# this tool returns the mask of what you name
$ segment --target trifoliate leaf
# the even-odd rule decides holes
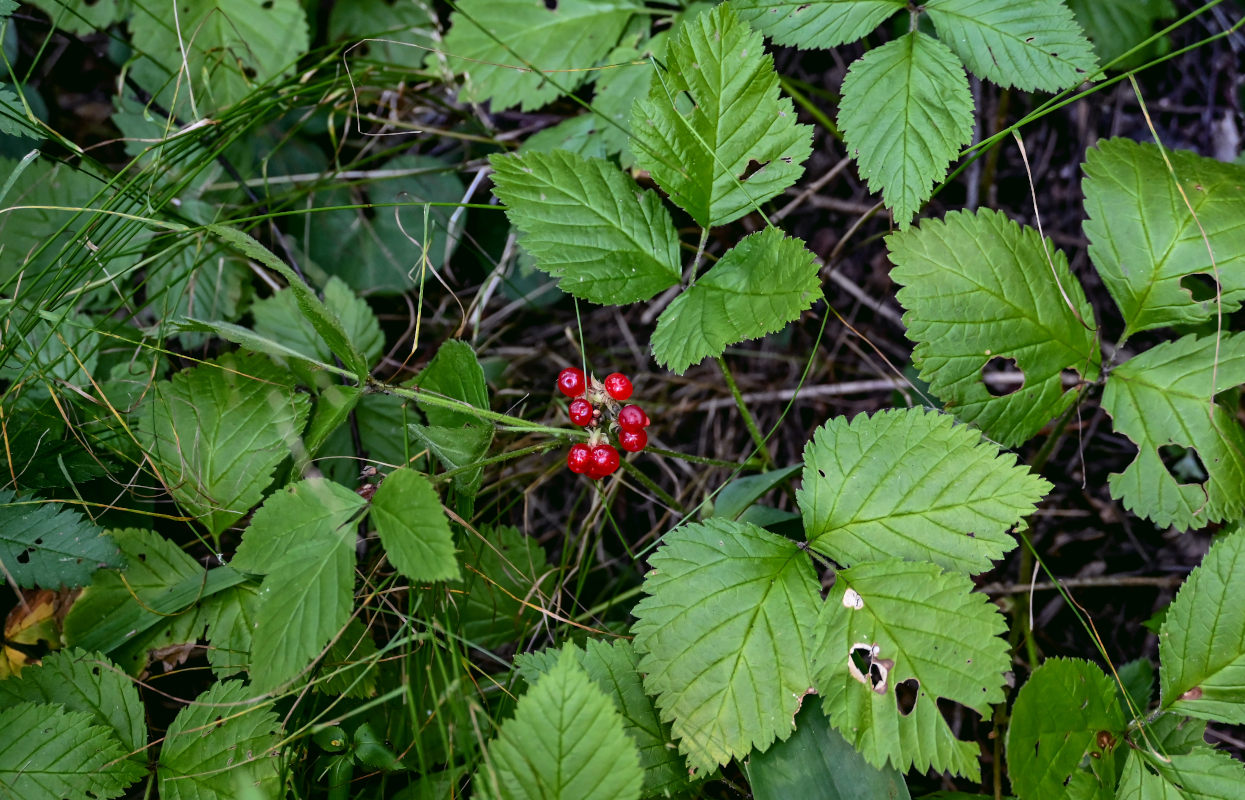
[[[623,729],[638,748],[640,764],[644,772],[643,797],[676,794],[688,785],[688,772],[671,741],[670,725],[661,721],[653,699],[644,692],[637,655],[631,642],[625,639],[617,639],[610,643],[597,639],[589,639],[583,649],[570,642],[558,650],[553,649],[516,656],[516,664],[527,681],[533,683],[556,666],[563,651],[571,651],[592,680],[613,702],[623,719]]]
[[[796,493],[810,547],[844,565],[893,557],[914,561],[931,561],[949,570],[971,573],[986,571],[1017,543],[1013,534],[1052,486],[1016,463],[1015,455],[1000,454],[998,447],[982,440],[978,431],[954,424],[951,416],[916,408],[858,415],[850,422],[840,416],[819,429],[804,451],[803,487]]]
[[[1225,335],[1217,344],[1214,336],[1199,339],[1192,335],[1159,345],[1116,367],[1103,393],[1102,406],[1113,418],[1115,431],[1129,437],[1140,449],[1135,460],[1121,473],[1112,473],[1108,480],[1112,496],[1123,501],[1125,507],[1163,527],[1173,525],[1182,530],[1200,528],[1211,523],[1240,516],[1245,509],[1245,433],[1233,414],[1210,398],[1245,381],[1245,334]],[[1209,476],[1204,482],[1174,476],[1165,466],[1159,449],[1173,445],[1193,449]]]
[[[768,227],[763,231],[746,236],[693,285],[673,301],[660,316],[652,338],[652,349],[656,361],[679,375],[705,358],[719,356],[727,346],[775,332],[796,319],[820,297],[818,270],[813,254],[804,249],[802,240],[786,237],[776,228]]]
[[[873,50],[853,62],[843,83],[838,122],[846,143],[871,191],[880,192],[901,229],[907,228],[915,214],[932,193],[933,184],[946,176],[948,165],[971,139],[973,105],[969,84],[960,62],[944,43],[914,31]]]
[[[60,800],[67,797],[92,797],[104,799],[121,796],[127,786],[142,777],[145,769],[125,757],[127,753],[109,728],[95,724],[91,713],[65,710],[61,705],[22,702],[0,708],[0,729],[5,733],[0,739],[0,788],[6,796],[26,800]]]
[[[679,240],[670,217],[656,193],[638,188],[633,181],[609,162],[557,151],[492,157],[496,195],[507,204],[507,218],[524,233],[520,243],[535,257],[538,268],[559,279],[559,287],[572,295],[602,304],[622,304],[646,300],[680,281]]]
[[[409,468],[400,468],[389,473],[377,490],[372,502],[371,517],[390,561],[399,572],[414,581],[434,581],[460,578],[461,574],[455,554],[452,534],[438,494],[426,477]]]
[[[1220,162],[1185,151],[1166,152],[1179,183],[1172,179],[1158,146],[1111,138],[1088,150],[1083,168],[1086,218],[1083,229],[1090,241],[1089,253],[1098,272],[1125,317],[1125,336],[1154,327],[1200,323],[1237,310],[1245,298],[1245,231],[1239,223],[1245,213],[1245,197],[1240,188],[1245,179],[1245,167]],[[1207,249],[1207,239],[1214,254],[1214,263]],[[1216,286],[1222,291],[1218,301],[1215,296]],[[1190,213],[1185,196],[1197,217]]]
[[[1097,666],[1082,660],[1055,658],[1046,661],[1035,670],[1017,695],[1007,736],[1007,762],[1013,788],[1022,800],[1061,797],[1070,780],[1084,781],[1093,777],[1081,771],[1080,765],[1089,753],[1098,759],[1113,748],[1125,726],[1123,714],[1116,700],[1116,685]]]
[[[1022,3],[1001,4],[990,0],[929,0],[924,5],[940,36],[974,73],[1004,87],[1053,92],[1078,85],[1091,77],[1098,66],[1093,50],[1070,11],[1061,0],[1028,0]]]
[[[174,375],[172,380],[154,383],[149,400],[137,411],[137,438],[151,457],[160,477],[180,506],[201,521],[214,536],[245,515],[260,499],[278,464],[289,454],[291,445],[304,425],[309,406],[307,395],[295,393],[287,383],[288,375],[263,357],[228,355]]]
[[[1237,800],[1245,783],[1245,766],[1226,753],[1200,746],[1187,754],[1168,754],[1160,758],[1144,749],[1134,749],[1129,753],[1114,800]]]
[[[159,795],[163,800],[213,800],[243,796],[267,799],[281,797],[283,793],[275,750],[279,743],[279,724],[270,702],[252,699],[258,692],[239,681],[226,681],[216,684],[180,712],[169,727],[161,750],[158,769]]]
[[[590,69],[614,47],[637,6],[626,0],[561,0],[552,6],[540,0],[462,0],[450,18],[451,27],[441,46],[452,69],[464,75],[464,84],[458,99],[469,102],[491,101],[494,113],[518,105],[524,112],[536,109],[575,89],[592,75]]]
[[[179,0],[176,24],[170,19],[169,9],[149,3],[133,3],[129,27],[132,41],[142,45],[132,69],[135,79],[155,96],[164,107],[174,111],[186,122],[196,121],[243,99],[260,84],[290,72],[308,46],[308,24],[298,0]]]
[[[251,307],[255,330],[258,334],[322,362],[332,363],[334,353],[302,311],[293,290],[286,288],[253,303]],[[375,315],[365,300],[357,295],[345,282],[336,277],[330,277],[324,288],[324,305],[340,319],[346,334],[369,363],[374,363],[384,351],[384,339]]]
[[[637,800],[641,795],[642,774],[635,746],[623,731],[623,719],[607,695],[591,680],[570,648],[564,651],[555,667],[539,679],[534,687],[518,701],[514,717],[502,723],[498,736],[488,747],[482,776],[496,798],[525,800]]]
[[[1064,388],[1062,371],[1073,370],[1085,381],[1097,379],[1100,361],[1092,311],[1078,282],[1070,274],[1065,256],[1030,228],[1023,228],[996,211],[982,210],[975,213],[953,212],[940,221],[928,220],[918,229],[888,236],[893,280],[905,286],[896,296],[907,311],[904,318],[909,338],[918,343],[912,358],[935,395],[943,399],[959,419],[977,424],[989,437],[1008,447],[1022,444],[1073,402],[1076,388]],[[983,371],[992,364],[1009,364],[1023,374],[1023,385],[1000,397],[984,381]]]
[[[795,543],[750,524],[712,518],[703,523],[686,525],[666,535],[663,546],[652,556],[643,588],[648,595],[632,611],[637,620],[632,629],[647,692],[656,696],[663,720],[670,723],[690,766],[707,773],[754,748],[762,749],[792,733],[792,719],[812,683],[809,665],[812,635],[808,631],[817,613],[818,587],[811,563]]]
[[[807,2],[800,0],[733,0],[732,5],[741,19],[764,33],[777,43],[804,48],[830,48],[853,42],[870,33],[898,11],[907,7],[903,0],[814,0]]]
[[[260,575],[269,573],[285,558],[308,546],[316,546],[342,535],[343,529],[354,531],[353,523],[366,502],[362,497],[343,486],[321,478],[311,478],[290,485],[271,494],[255,513],[230,564],[235,569]]]
[[[461,563],[470,565],[465,572],[460,586],[454,588],[451,613],[456,615],[455,629],[466,640],[487,649],[518,640],[543,620],[541,609],[550,603],[555,572],[539,542],[508,525],[495,528],[479,526],[477,535],[469,532],[463,539]]]
[[[1234,724],[1245,724],[1245,697],[1240,689],[1245,683],[1245,605],[1240,601],[1245,595],[1245,533],[1238,527],[1232,533],[1220,536],[1197,568],[1189,576],[1169,608],[1160,633],[1161,708],[1192,716]]]
[[[488,410],[489,402],[484,372],[472,347],[462,340],[449,339],[442,344],[433,358],[414,380],[421,392],[429,392],[443,397],[461,401],[475,408]],[[464,425],[480,423],[480,418],[465,412],[416,400],[431,425],[454,428]]]
[[[946,771],[976,780],[979,774],[979,748],[975,741],[958,740],[938,709],[938,699],[953,701],[987,716],[990,704],[1003,701],[1004,672],[1010,667],[1007,645],[998,635],[1006,630],[1006,621],[985,595],[972,592],[972,583],[966,576],[944,572],[931,563],[889,560],[865,563],[838,572],[817,622],[815,682],[823,697],[822,706],[836,729],[875,767],[889,763],[903,773],[909,769]],[[901,709],[901,695],[915,701]]]
[[[765,53],[762,36],[739,20],[726,3],[685,22],[674,40],[667,44],[666,71],[654,74],[648,97],[637,101],[632,111],[632,148],[637,162],[703,228],[730,223],[794,184],[803,172],[802,164],[811,153],[811,126],[798,124],[791,101],[780,96],[772,57]]]
[[[119,670],[101,653],[91,653],[75,648],[49,653],[39,665],[26,666],[17,678],[0,681],[0,701],[10,705],[22,702],[55,704],[70,712],[85,712],[91,716],[91,724],[108,727],[126,752],[133,754],[139,762],[145,762],[146,728],[143,706],[135,683],[123,672]]]
[[[1176,11],[1170,0],[1066,0],[1077,21],[1092,42],[1099,61],[1105,65],[1147,39],[1154,32],[1156,21],[1175,16]],[[1140,65],[1151,56],[1166,51],[1170,45],[1165,36],[1159,41],[1132,55],[1120,63],[1113,65],[1113,69],[1129,69]]]
[[[18,499],[11,490],[0,489],[0,561],[5,567],[4,577],[10,578],[22,587],[59,588],[63,586],[81,586],[90,582],[92,574],[102,567],[122,567],[125,562],[115,543],[92,522],[79,512],[60,503],[29,497]]]

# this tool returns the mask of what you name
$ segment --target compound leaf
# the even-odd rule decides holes
[[[666,535],[663,546],[652,556],[643,588],[648,595],[632,611],[637,620],[632,629],[647,692],[656,695],[662,719],[669,722],[691,767],[708,772],[755,747],[763,750],[778,738],[786,739],[793,729],[792,719],[812,682],[809,665],[812,636],[806,630],[817,615],[818,587],[811,563],[794,542],[747,523],[711,518],[702,523],[686,525]]]
[[[53,704],[72,712],[84,712],[92,716],[92,723],[110,728],[126,752],[137,755],[138,761],[142,762],[146,737],[146,726],[143,706],[135,685],[125,673],[117,669],[100,653],[89,653],[74,647],[48,654],[39,665],[26,666],[18,677],[0,681],[0,699],[10,704],[24,702]]]
[[[1211,400],[1216,394],[1245,382],[1245,334],[1225,335],[1217,344],[1214,336],[1200,338],[1188,336],[1158,345],[1115,368],[1103,392],[1102,407],[1113,417],[1115,432],[1125,434],[1140,448],[1137,456],[1122,473],[1112,473],[1108,480],[1112,496],[1123,501],[1125,507],[1163,527],[1173,525],[1182,530],[1200,528],[1211,523],[1240,516],[1245,509],[1245,434],[1233,413]],[[1173,445],[1194,450],[1209,475],[1203,483],[1181,482],[1164,465],[1159,449]]]
[[[853,42],[867,35],[906,5],[902,0],[814,0],[807,2],[800,0],[733,0],[732,5],[741,19],[764,33],[777,43],[804,48],[830,48]]]
[[[1245,683],[1245,605],[1240,601],[1245,595],[1245,532],[1238,528],[1231,533],[1220,536],[1180,589],[1168,610],[1160,632],[1161,708],[1187,715],[1234,724],[1245,724],[1245,697],[1240,689]]]
[[[1093,314],[1081,287],[1068,270],[1066,257],[1032,229],[1019,226],[1001,213],[986,209],[975,213],[951,212],[942,221],[928,220],[920,228],[888,236],[893,280],[905,286],[896,296],[907,311],[904,318],[909,338],[917,342],[912,358],[934,394],[946,401],[959,419],[979,425],[989,437],[1008,447],[1023,443],[1073,402],[1076,390],[1064,388],[1062,371],[1075,370],[1085,382],[1098,377],[1100,358],[1093,328]],[[991,362],[1011,362],[1023,375],[1022,385],[1004,396],[994,396],[983,380],[983,371]]]
[[[871,191],[880,191],[901,229],[907,228],[914,214],[931,195],[933,184],[945,176],[950,162],[971,139],[972,99],[967,78],[959,61],[944,44],[922,33],[912,32],[871,51],[852,64],[843,83],[838,123],[847,145]]]
[[[108,727],[93,724],[92,714],[79,711],[67,711],[60,705],[22,702],[0,709],[0,728],[5,734],[0,740],[0,787],[6,796],[28,800],[59,800],[66,797],[94,797],[105,799],[121,796],[127,786],[142,777],[144,770],[140,765],[126,758],[127,753]]]
[[[285,558],[308,545],[318,546],[342,534],[343,529],[354,530],[351,524],[366,503],[359,495],[340,485],[322,478],[310,478],[290,485],[271,494],[254,514],[230,565],[235,569],[259,575],[270,573]]]
[[[585,67],[592,67],[614,47],[637,6],[625,0],[561,0],[553,7],[540,0],[462,0],[450,19],[451,28],[441,45],[453,69],[465,75],[459,100],[471,102],[491,101],[494,113],[518,105],[524,112],[536,109],[579,86],[593,74]]]
[[[260,356],[227,354],[214,361],[175,374],[171,380],[154,383],[149,400],[137,411],[137,438],[150,455],[170,493],[183,509],[200,519],[212,534],[218,534],[246,514],[261,498],[277,465],[289,455],[291,443],[302,429],[309,410],[309,399],[288,385],[288,374]]]
[[[818,270],[813,254],[805,249],[802,240],[784,237],[779,229],[768,227],[762,231],[746,236],[692,286],[677,297],[662,313],[652,337],[652,349],[656,361],[678,374],[707,357],[720,355],[729,345],[775,332],[796,319],[820,297]]]
[[[613,164],[563,151],[491,157],[497,196],[507,204],[507,217],[523,232],[522,245],[535,257],[538,268],[559,279],[559,288],[574,296],[601,304],[623,304],[646,300],[680,281],[679,239],[669,215],[656,192],[642,190]]]
[[[1054,92],[1077,85],[1091,77],[1098,66],[1093,50],[1070,10],[1059,0],[1028,0],[1024,3],[1002,4],[989,0],[929,0],[924,6],[940,36],[974,73],[1005,87]]]
[[[254,690],[237,681],[224,681],[216,684],[180,712],[169,727],[160,755],[158,772],[160,797],[165,800],[213,800],[243,796],[258,798],[277,798],[283,795],[278,769],[280,764],[273,752],[279,743],[279,723],[270,703],[253,699]]]
[[[1169,172],[1159,147],[1120,138],[1103,141],[1088,151],[1083,165],[1086,219],[1083,230],[1090,241],[1089,253],[1098,272],[1124,316],[1126,335],[1160,326],[1195,324],[1213,319],[1221,307],[1224,315],[1238,310],[1245,299],[1245,228],[1240,221],[1245,215],[1245,197],[1240,188],[1245,179],[1245,167],[1223,163],[1185,151],[1167,151],[1175,177]],[[1216,285],[1222,291],[1216,301]]]
[[[1113,746],[1126,724],[1117,700],[1116,685],[1095,665],[1084,660],[1053,658],[1047,660],[1035,670],[1017,695],[1007,736],[1007,762],[1013,788],[1022,800],[1062,796],[1068,782],[1079,780],[1081,760],[1091,753],[1099,759]],[[1109,736],[1099,736],[1104,730]]]
[[[797,124],[792,101],[780,97],[778,77],[761,35],[739,20],[724,3],[683,23],[676,38],[667,45],[666,72],[654,75],[648,97],[637,100],[632,113],[632,147],[637,163],[703,228],[729,223],[791,186],[803,172],[802,164],[811,154],[811,126]]]
[[[589,678],[571,648],[565,648],[556,665],[536,682],[535,686],[518,701],[514,717],[502,724],[497,737],[487,749],[485,769],[496,797],[519,800],[639,800],[643,775],[635,746],[623,731],[623,719],[608,696]]]
[[[48,501],[32,498],[18,500],[12,490],[0,489],[0,561],[9,577],[22,587],[58,588],[64,586],[81,586],[90,582],[92,574],[101,567],[122,567],[125,561],[115,543],[92,522],[76,510]]]
[[[460,579],[461,573],[454,551],[453,537],[438,494],[426,477],[409,468],[400,468],[389,473],[377,490],[372,503],[372,520],[390,561],[399,572],[414,581],[432,581]]]
[[[1245,766],[1225,753],[1201,745],[1188,754],[1170,754],[1161,760],[1142,749],[1132,750],[1125,764],[1116,795],[1116,800],[1237,800],[1245,782]]]
[[[963,426],[954,426],[951,416],[918,408],[857,415],[850,423],[845,417],[834,418],[818,430],[804,450],[803,487],[796,493],[810,547],[844,565],[893,557],[914,561],[931,561],[949,570],[971,573],[987,571],[997,559],[1017,545],[1013,533],[1050,488],[1050,484],[1017,464],[1014,454],[1001,454],[997,446],[982,440],[978,432]]]
[[[932,563],[893,560],[866,562],[840,572],[823,605],[817,626],[815,680],[823,698],[822,707],[837,730],[875,767],[889,763],[900,771],[934,769],[977,779],[979,749],[975,742],[958,740],[938,709],[937,699],[950,700],[987,715],[990,704],[1003,701],[1003,673],[1010,667],[1006,642],[997,636],[1007,629],[1001,613],[985,596],[973,591],[968,577],[943,571]],[[916,694],[905,715],[900,707],[900,685]]]

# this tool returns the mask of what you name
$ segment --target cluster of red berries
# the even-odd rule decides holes
[[[617,429],[618,446],[628,452],[639,452],[648,444],[648,438],[644,429],[651,423],[641,406],[632,404],[620,405],[631,397],[633,390],[630,380],[621,373],[612,373],[600,382],[594,377],[590,379],[579,368],[566,368],[558,375],[557,384],[562,394],[572,399],[569,408],[569,416],[575,425],[592,428],[588,442],[574,444],[567,455],[567,467],[576,474],[584,474],[594,480],[609,476],[621,465],[618,450],[609,441],[608,429]]]

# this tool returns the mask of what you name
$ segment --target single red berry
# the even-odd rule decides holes
[[[625,431],[640,431],[649,425],[650,421],[647,415],[641,407],[636,405],[627,405],[620,410],[618,416],[618,423],[621,429]]]
[[[582,427],[590,425],[593,421],[594,408],[588,400],[581,398],[571,401],[569,408],[569,415],[571,420],[574,424]]]
[[[557,381],[558,388],[565,396],[573,398],[583,395],[586,389],[586,380],[584,372],[578,368],[568,367],[559,374]]]
[[[642,430],[623,430],[619,435],[619,442],[622,449],[628,452],[639,452],[645,448],[648,442],[648,438],[646,432]]]
[[[577,443],[570,448],[567,457],[567,465],[571,472],[578,474],[583,474],[589,471],[591,465],[592,455],[591,457],[592,449],[587,444],[581,443]]]
[[[612,445],[602,444],[593,448],[591,455],[592,467],[589,473],[590,477],[598,478],[608,476],[617,470],[620,464],[620,457],[617,451]]]
[[[628,378],[621,373],[612,373],[605,378],[604,385],[606,392],[614,399],[618,401],[625,401],[632,395],[633,389],[632,385]]]

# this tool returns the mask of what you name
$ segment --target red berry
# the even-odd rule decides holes
[[[621,373],[612,373],[605,378],[604,385],[606,392],[614,399],[618,401],[625,401],[632,395],[633,389],[632,385],[628,378]]]
[[[586,444],[582,443],[578,443],[572,446],[567,456],[567,465],[571,472],[578,474],[583,474],[589,471],[591,464],[591,457],[592,449]]]
[[[649,425],[650,421],[647,415],[642,408],[636,405],[627,405],[620,410],[618,416],[618,425],[625,431],[640,431]]]
[[[592,467],[589,472],[589,477],[598,478],[608,476],[617,470],[620,464],[620,457],[617,451],[611,444],[601,444],[592,449],[591,456]]]
[[[644,449],[649,441],[646,432],[642,430],[623,430],[619,435],[619,440],[621,448],[628,452],[638,452]]]
[[[594,415],[594,408],[588,400],[580,398],[572,401],[569,407],[569,415],[571,420],[574,424],[582,427],[590,425],[593,421]]]
[[[586,389],[586,380],[584,372],[578,368],[568,367],[559,374],[557,381],[558,388],[565,396],[573,398],[583,395]]]

